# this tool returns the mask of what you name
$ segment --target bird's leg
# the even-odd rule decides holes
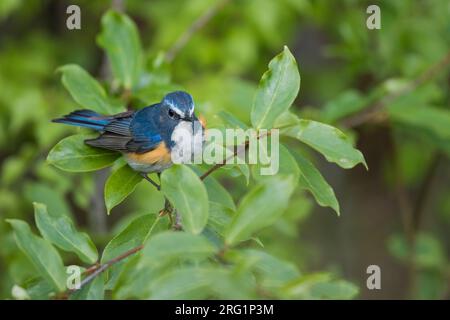
[[[146,180],[152,184],[154,186],[155,186],[158,191],[160,191],[160,185],[159,185],[150,178],[148,176],[146,173],[141,173],[141,176]]]
[[[181,217],[177,210],[175,210],[175,222],[173,225],[172,223],[173,229],[178,231],[182,230]]]
[[[171,204],[167,198],[165,196],[165,200],[164,207],[161,211],[160,209],[159,216],[161,217],[166,215],[167,213],[171,225],[173,225],[173,219],[172,214],[173,208]]]
[[[161,172],[157,172],[158,179],[159,181],[160,186],[161,184]]]

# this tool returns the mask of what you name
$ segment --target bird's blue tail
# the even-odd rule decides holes
[[[99,131],[103,131],[104,127],[110,123],[111,117],[101,115],[91,110],[77,110],[58,119],[54,119],[51,121],[58,123],[62,123],[75,126],[84,127],[92,129]]]

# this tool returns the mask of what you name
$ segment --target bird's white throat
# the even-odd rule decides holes
[[[174,143],[171,154],[172,162],[177,164],[184,163],[197,163],[195,159],[201,161],[202,154],[203,142],[204,138],[203,129],[199,121],[190,122],[186,121],[180,121],[180,123],[175,127],[171,137],[171,139]]]

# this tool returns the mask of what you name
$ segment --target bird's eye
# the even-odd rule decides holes
[[[169,109],[168,112],[169,117],[173,119],[176,117],[176,113],[171,109]]]

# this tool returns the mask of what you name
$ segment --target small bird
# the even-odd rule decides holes
[[[194,114],[194,101],[189,93],[182,91],[175,91],[166,95],[161,102],[146,107],[137,111],[128,111],[113,115],[101,115],[91,110],[78,110],[57,119],[52,120],[53,122],[88,128],[101,132],[97,138],[84,140],[86,144],[95,147],[121,152],[131,168],[138,172],[147,180],[159,189],[159,185],[148,177],[148,173],[157,173],[158,175],[173,164],[173,156],[182,157],[185,150],[189,150],[191,156],[202,147],[204,134],[203,125]],[[192,145],[193,141],[197,145]]]

